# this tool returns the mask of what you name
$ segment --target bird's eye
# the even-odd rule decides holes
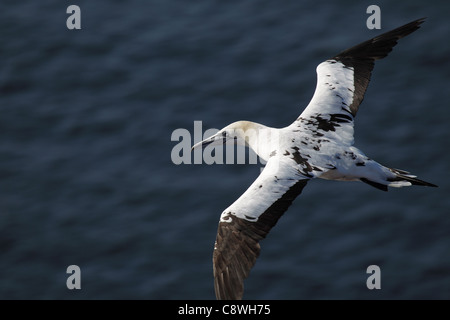
[[[222,133],[222,137],[225,138],[227,135],[226,131],[223,131]]]

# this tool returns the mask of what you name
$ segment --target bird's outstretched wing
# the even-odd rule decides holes
[[[260,251],[259,241],[265,238],[268,233],[282,215],[301,192],[309,178],[295,168],[295,162],[290,158],[281,156],[270,158],[261,174],[246,191],[229,207],[222,213],[219,225],[213,254],[214,284],[217,299],[242,299],[244,287],[243,283],[255,263]]]
[[[221,299],[241,299],[243,294],[243,283],[255,263],[260,251],[259,241],[263,239],[303,189],[309,179],[315,177],[311,172],[315,170],[298,152],[292,157],[278,155],[270,158],[264,170],[243,195],[221,214],[213,256],[213,262],[216,298]],[[396,44],[397,40],[417,30],[424,19],[420,19],[383,34],[344,51],[317,66],[317,87],[311,102],[292,126],[293,131],[307,131],[307,137],[320,137],[337,141],[344,145],[353,145],[353,121],[368,85],[375,60],[384,58]]]
[[[316,70],[317,74],[317,84],[315,92],[309,104],[297,120],[299,126],[309,126],[314,134],[339,141],[348,145],[353,145],[353,120],[363,99],[370,80],[375,61],[386,57],[396,44],[398,40],[408,35],[418,29],[425,18],[421,18],[354,46],[319,64]]]

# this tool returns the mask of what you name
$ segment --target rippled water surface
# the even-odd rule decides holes
[[[384,193],[361,183],[344,183],[312,180],[262,244],[262,253],[246,284],[246,299],[450,299],[450,173],[449,131],[450,30],[448,1],[409,1],[404,5],[380,0],[382,31],[366,29],[368,1],[282,1],[138,1],[77,1],[81,9],[81,30],[66,29],[66,2],[45,0],[31,2],[3,1],[0,5],[0,285],[0,299],[214,299],[211,254],[220,213],[246,189],[259,173],[260,165],[173,165],[170,154],[177,141],[171,141],[171,133],[179,127],[194,132],[194,121],[202,121],[203,130],[223,127],[233,121],[247,119],[278,128],[290,124],[301,112],[315,91],[315,65],[344,49],[397,26],[424,16],[429,17],[421,29],[401,41],[389,57],[377,63],[369,89],[356,121],[356,145],[369,156],[386,165],[410,171],[440,188],[405,188]],[[81,290],[66,289],[67,267],[74,264],[81,267]],[[367,266],[375,264],[381,267],[381,290],[367,290]]]

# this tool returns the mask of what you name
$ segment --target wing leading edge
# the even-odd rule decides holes
[[[319,64],[316,70],[317,74],[317,83],[315,92],[310,102],[297,120],[304,125],[312,125],[315,131],[319,127],[321,135],[349,144],[353,144],[353,122],[368,86],[375,61],[386,57],[396,44],[398,40],[417,30],[426,18],[422,18],[409,23],[354,46]]]
[[[244,287],[243,282],[248,276],[251,269],[254,265],[260,252],[260,240],[264,239],[274,225],[301,192],[309,179],[298,172],[294,166],[291,159],[281,159],[274,157],[269,160],[264,170],[242,196],[223,212],[220,220],[213,255],[213,262],[215,291],[217,299],[242,299]],[[250,216],[244,212],[252,212]]]

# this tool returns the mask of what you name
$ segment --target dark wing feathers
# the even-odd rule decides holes
[[[225,210],[219,223],[218,230],[213,256],[213,263],[215,283],[215,291],[217,299],[242,299],[244,287],[243,283],[255,263],[260,251],[259,241],[265,238],[268,233],[282,215],[301,192],[310,177],[298,177],[293,181],[295,174],[286,169],[282,180],[275,176],[276,182],[268,183],[271,178],[267,176],[267,180],[261,175],[245,193],[230,207],[230,211]],[[374,61],[383,58],[388,55],[399,39],[417,30],[425,19],[422,18],[357,45],[340,53],[331,59],[324,62],[318,66],[318,84],[313,98],[298,120],[304,125],[317,125],[316,132],[322,136],[326,134],[334,134],[337,127],[341,129],[338,134],[344,140],[352,143],[353,135],[353,120],[349,114],[356,115],[358,108],[364,97],[374,65]],[[331,123],[327,126],[322,126],[326,118]],[[265,187],[261,189],[260,180],[264,181]],[[270,165],[270,160],[265,168],[265,172]],[[289,165],[283,168],[293,168]],[[232,212],[233,207],[238,212]],[[270,192],[263,190],[267,187]],[[327,112],[328,117],[324,118]]]
[[[386,57],[396,44],[398,40],[419,29],[420,25],[424,22],[425,18],[421,18],[404,25],[391,31],[382,34],[367,41],[361,43],[353,47],[343,51],[331,59],[342,62],[345,66],[354,68],[355,93],[354,94],[353,102],[350,106],[353,116],[356,115],[358,108],[364,97],[364,95],[370,80],[371,72],[374,66],[374,61]]]
[[[301,193],[308,180],[300,180],[295,184],[275,202],[259,217],[257,221],[253,222],[233,216],[231,218],[231,222],[219,222],[218,231],[213,256],[213,264],[215,283],[215,291],[217,299],[232,299],[234,300],[242,298],[244,288],[243,283],[244,279],[248,277],[249,273],[260,253],[260,246],[259,241],[265,238],[268,233],[282,215],[288,208],[296,197]]]

